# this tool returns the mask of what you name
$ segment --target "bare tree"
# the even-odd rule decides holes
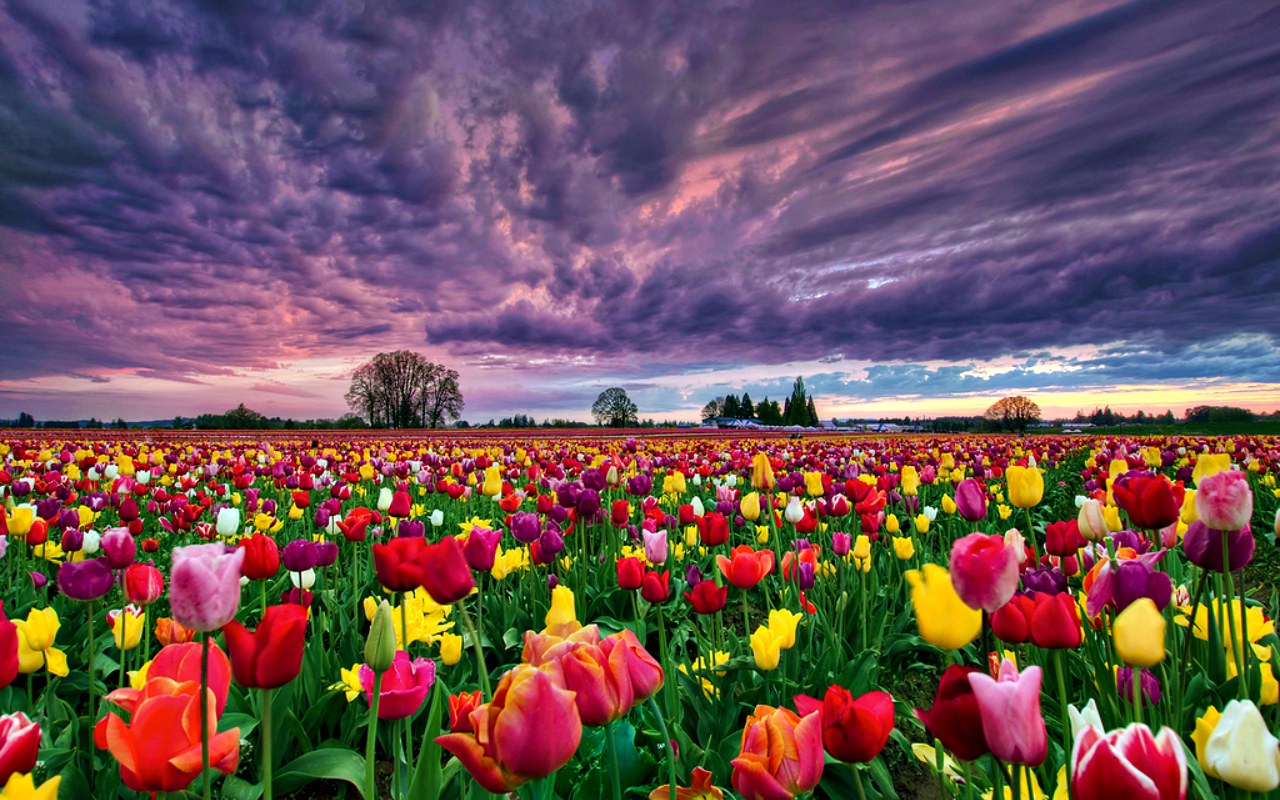
[[[368,418],[370,426],[403,428],[414,427],[436,427],[457,418],[461,413],[464,403],[458,384],[458,372],[429,361],[421,354],[405,350],[376,355],[353,372],[351,386],[345,398],[351,410]]]
[[[1012,396],[1003,398],[988,408],[984,415],[986,419],[996,423],[1006,430],[1016,430],[1024,434],[1029,424],[1040,420],[1041,416],[1040,408],[1035,402],[1024,396]]]

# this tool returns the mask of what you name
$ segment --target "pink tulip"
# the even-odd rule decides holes
[[[401,720],[413,715],[422,705],[435,679],[435,662],[424,658],[411,659],[406,651],[401,650],[396,652],[392,666],[382,676],[378,718],[385,720]],[[365,691],[366,700],[371,704],[375,675],[368,666],[362,666],[359,673],[360,682]]]
[[[960,515],[968,521],[975,522],[985,519],[987,512],[987,496],[977,481],[972,478],[967,478],[957,485],[955,493],[955,501]]]
[[[1137,723],[1104,734],[1092,725],[1085,725],[1077,735],[1072,754],[1072,782],[1077,800],[1101,800],[1122,797],[1132,800],[1185,800],[1188,788],[1187,765],[1182,744],[1172,729],[1164,726],[1156,737],[1146,725]]]
[[[1038,766],[1044,762],[1047,755],[1047,732],[1040,708],[1040,690],[1043,671],[1037,666],[1028,667],[1020,674],[1011,660],[1005,658],[1001,664],[998,681],[981,672],[970,673],[968,678],[977,703],[988,747],[996,757],[1009,763]]]
[[[1237,530],[1249,524],[1253,511],[1253,494],[1245,474],[1237,470],[1226,470],[1204,478],[1199,481],[1195,495],[1196,514],[1206,526],[1215,530]]]
[[[235,548],[231,553],[223,544],[206,544],[176,548],[172,553],[173,563],[170,575],[170,600],[173,619],[189,629],[208,632],[219,629],[234,618],[239,605],[241,568],[245,555],[244,548]]]
[[[642,532],[646,560],[652,565],[661,565],[667,560],[669,548],[668,543],[668,534],[666,529],[652,533],[646,530]]]
[[[983,609],[992,614],[1009,602],[1017,588],[1019,578],[1017,549],[1006,545],[1004,537],[973,532],[953,543],[949,566],[950,575],[957,594],[965,604],[974,609]]]

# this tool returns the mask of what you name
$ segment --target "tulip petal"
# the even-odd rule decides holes
[[[507,794],[528,781],[504,772],[479,743],[474,734],[452,733],[437,737],[434,741],[459,759],[462,764],[476,781],[487,791],[494,794]]]

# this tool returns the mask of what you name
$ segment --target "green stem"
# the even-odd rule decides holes
[[[1142,701],[1141,670],[1137,667],[1130,667],[1131,671],[1131,685],[1134,710],[1134,721],[1140,724],[1142,721]]]
[[[383,673],[376,673],[373,686],[366,742],[365,774],[367,798],[377,798],[375,774],[375,754],[377,722]]]
[[[485,666],[485,660],[480,640],[469,614],[466,609],[465,598],[456,604],[465,626],[472,640],[481,684],[483,691],[483,699],[487,701],[492,698],[492,694],[488,672]]]
[[[1230,570],[1228,547],[1228,537],[1226,531],[1219,531],[1222,544],[1224,592],[1221,603],[1225,608],[1225,613],[1228,625],[1228,641],[1234,653],[1238,673],[1237,680],[1237,695],[1242,700],[1247,698],[1246,682],[1243,665],[1243,642],[1237,647],[1235,614],[1232,601],[1235,595],[1233,574]]]
[[[1061,712],[1060,720],[1062,728],[1062,736],[1064,752],[1064,760],[1068,765],[1067,778],[1069,792],[1070,790],[1070,763],[1072,751],[1071,730],[1065,675],[1066,671],[1064,655],[1062,649],[1054,649],[1054,655]]]
[[[667,754],[669,800],[676,800],[676,764],[674,750],[671,737],[665,722],[660,706],[655,697],[651,697],[648,701],[655,715],[660,733],[663,739]],[[664,684],[668,681],[664,680]]]
[[[264,800],[272,800],[273,796],[272,783],[273,767],[272,744],[272,689],[262,688],[261,693],[261,715],[262,768],[264,792]]]
[[[89,656],[87,668],[89,683],[89,717],[90,745],[88,749],[89,773],[88,777],[90,789],[96,788],[96,774],[94,753],[93,732],[97,722],[95,673],[96,653],[96,640],[94,628],[94,605],[92,599],[87,602],[88,630],[88,652]]]
[[[621,785],[616,745],[613,734],[614,728],[614,722],[609,722],[606,726],[605,735],[609,757],[613,800],[621,800]]]
[[[855,785],[857,789],[859,800],[866,800],[866,796],[861,777],[860,772],[856,765],[850,764],[854,777]]]
[[[744,635],[750,637],[752,632],[749,623],[749,612],[747,596],[747,591],[743,589],[742,598],[742,608],[744,627]]]
[[[264,579],[263,581],[259,581],[260,589],[260,605],[263,618],[265,616],[267,605],[266,582]]]
[[[660,658],[665,677],[671,675],[664,619],[661,605],[657,605]],[[671,690],[673,680],[664,680],[664,685],[662,689],[668,712],[668,716],[675,722],[674,697]],[[713,659],[708,655],[707,664],[711,664]]]
[[[201,667],[201,690],[200,709],[203,791],[205,800],[212,800],[212,780],[210,772],[210,748],[208,724],[209,720],[208,685],[208,668],[211,632],[205,632],[203,639]]]

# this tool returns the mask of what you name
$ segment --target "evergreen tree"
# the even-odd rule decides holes
[[[742,419],[754,419],[756,415],[755,407],[750,397],[749,392],[744,392],[739,407],[738,417]]]
[[[797,377],[794,383],[788,406],[789,410],[784,415],[788,425],[809,425],[808,399],[803,377]]]
[[[810,427],[819,427],[820,423],[813,397],[808,397],[807,414],[808,419],[806,425]]]
[[[738,418],[740,415],[740,406],[738,398],[734,394],[729,394],[725,399],[723,409],[723,416],[731,418]]]
[[[33,416],[27,412],[23,411],[20,414],[14,426],[16,428],[35,428],[35,420]]]
[[[784,400],[784,404],[782,414],[782,421],[778,424],[792,424],[792,407],[791,398],[789,397]]]

